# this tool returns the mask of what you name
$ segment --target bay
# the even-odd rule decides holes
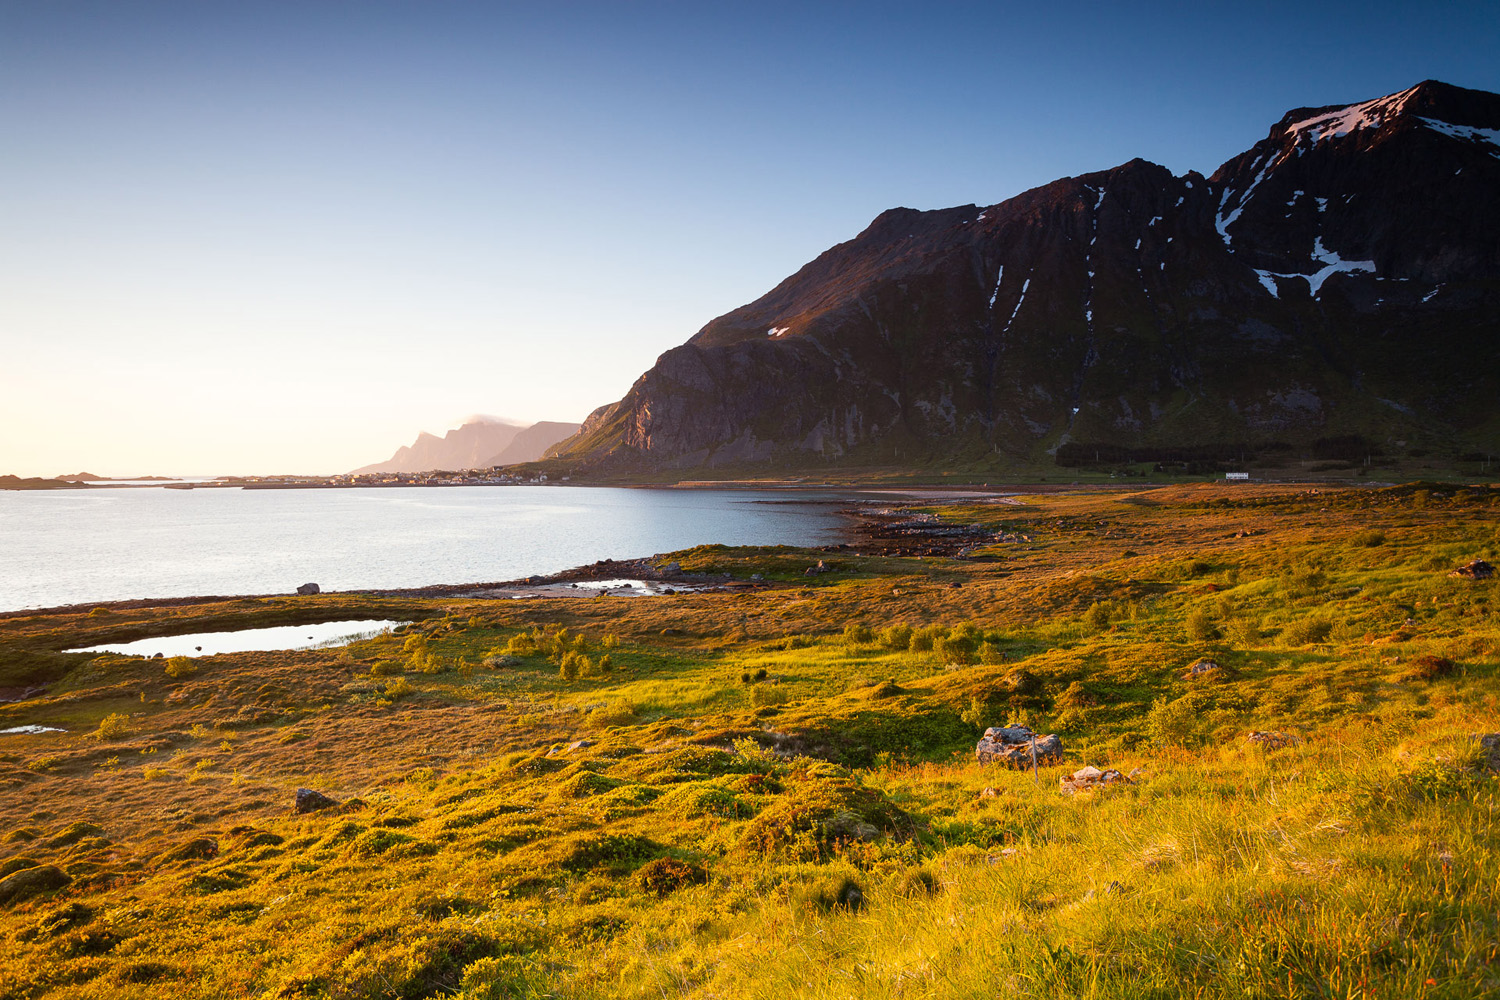
[[[549,486],[480,486],[281,490],[118,488],[59,491],[0,491],[0,610],[146,598],[289,593],[302,583],[316,582],[325,590],[382,589],[498,581],[550,573],[600,560],[634,558],[708,543],[822,545],[844,540],[848,523],[837,511],[838,494]]]

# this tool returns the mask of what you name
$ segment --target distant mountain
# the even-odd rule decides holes
[[[355,470],[355,474],[376,473],[409,473],[489,467],[490,458],[507,448],[525,426],[489,418],[472,419],[441,437],[423,431],[412,445],[399,448],[390,460]]]
[[[471,469],[535,461],[551,446],[575,433],[580,424],[544,421],[528,426],[485,417],[472,419],[440,438],[427,432],[420,433],[413,445],[401,447],[389,461],[356,469],[355,474],[378,473],[413,473],[430,471]]]
[[[577,423],[541,421],[519,432],[505,449],[490,459],[486,464],[491,466],[516,464],[537,461],[554,445],[570,437],[578,431],[581,425]]]
[[[1046,185],[990,207],[886,211],[855,239],[828,250],[761,298],[708,323],[691,341],[662,355],[619,402],[597,409],[556,455],[578,467],[616,470],[771,465],[967,463],[1003,466],[1071,458],[1341,440],[1356,448],[1491,448],[1500,443],[1500,96],[1429,81],[1387,98],[1291,111],[1263,139],[1209,176],[1173,173],[1144,160]]]

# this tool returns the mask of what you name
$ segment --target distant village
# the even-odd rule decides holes
[[[435,470],[417,473],[353,473],[330,476],[246,476],[224,477],[212,484],[250,488],[336,488],[359,487],[537,485],[549,483],[547,474],[527,475],[501,472],[497,469],[482,470],[471,469],[456,471]],[[562,475],[556,482],[568,482],[571,477]]]

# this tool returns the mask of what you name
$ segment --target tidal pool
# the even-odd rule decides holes
[[[149,657],[156,655],[198,657],[232,652],[294,650],[343,645],[361,639],[370,638],[407,623],[393,620],[353,620],[298,625],[166,636],[66,650],[71,653],[113,653]]]

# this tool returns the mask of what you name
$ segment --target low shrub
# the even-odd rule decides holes
[[[186,656],[175,656],[167,659],[165,665],[164,670],[167,676],[174,679],[184,679],[192,677],[198,673],[198,666],[192,659]]]
[[[1185,630],[1189,639],[1194,642],[1202,643],[1216,640],[1220,634],[1218,629],[1208,612],[1202,609],[1196,609],[1189,614],[1185,622]]]
[[[1450,675],[1454,672],[1456,666],[1453,660],[1431,654],[1424,654],[1412,660],[1406,671],[1402,675],[1402,680],[1413,681],[1411,680],[1429,681]]]
[[[909,648],[912,640],[913,630],[911,626],[899,623],[888,627],[879,633],[879,644],[888,650],[903,651]]]
[[[121,713],[110,713],[101,720],[97,729],[93,735],[99,741],[123,738],[131,733],[132,727],[128,716]]]
[[[664,857],[647,863],[636,872],[635,881],[642,889],[658,896],[664,896],[690,885],[704,884],[707,880],[707,871],[700,866],[672,858]]]
[[[1308,617],[1294,621],[1285,627],[1281,636],[1282,641],[1288,645],[1298,646],[1325,641],[1332,630],[1332,623],[1318,617]]]

